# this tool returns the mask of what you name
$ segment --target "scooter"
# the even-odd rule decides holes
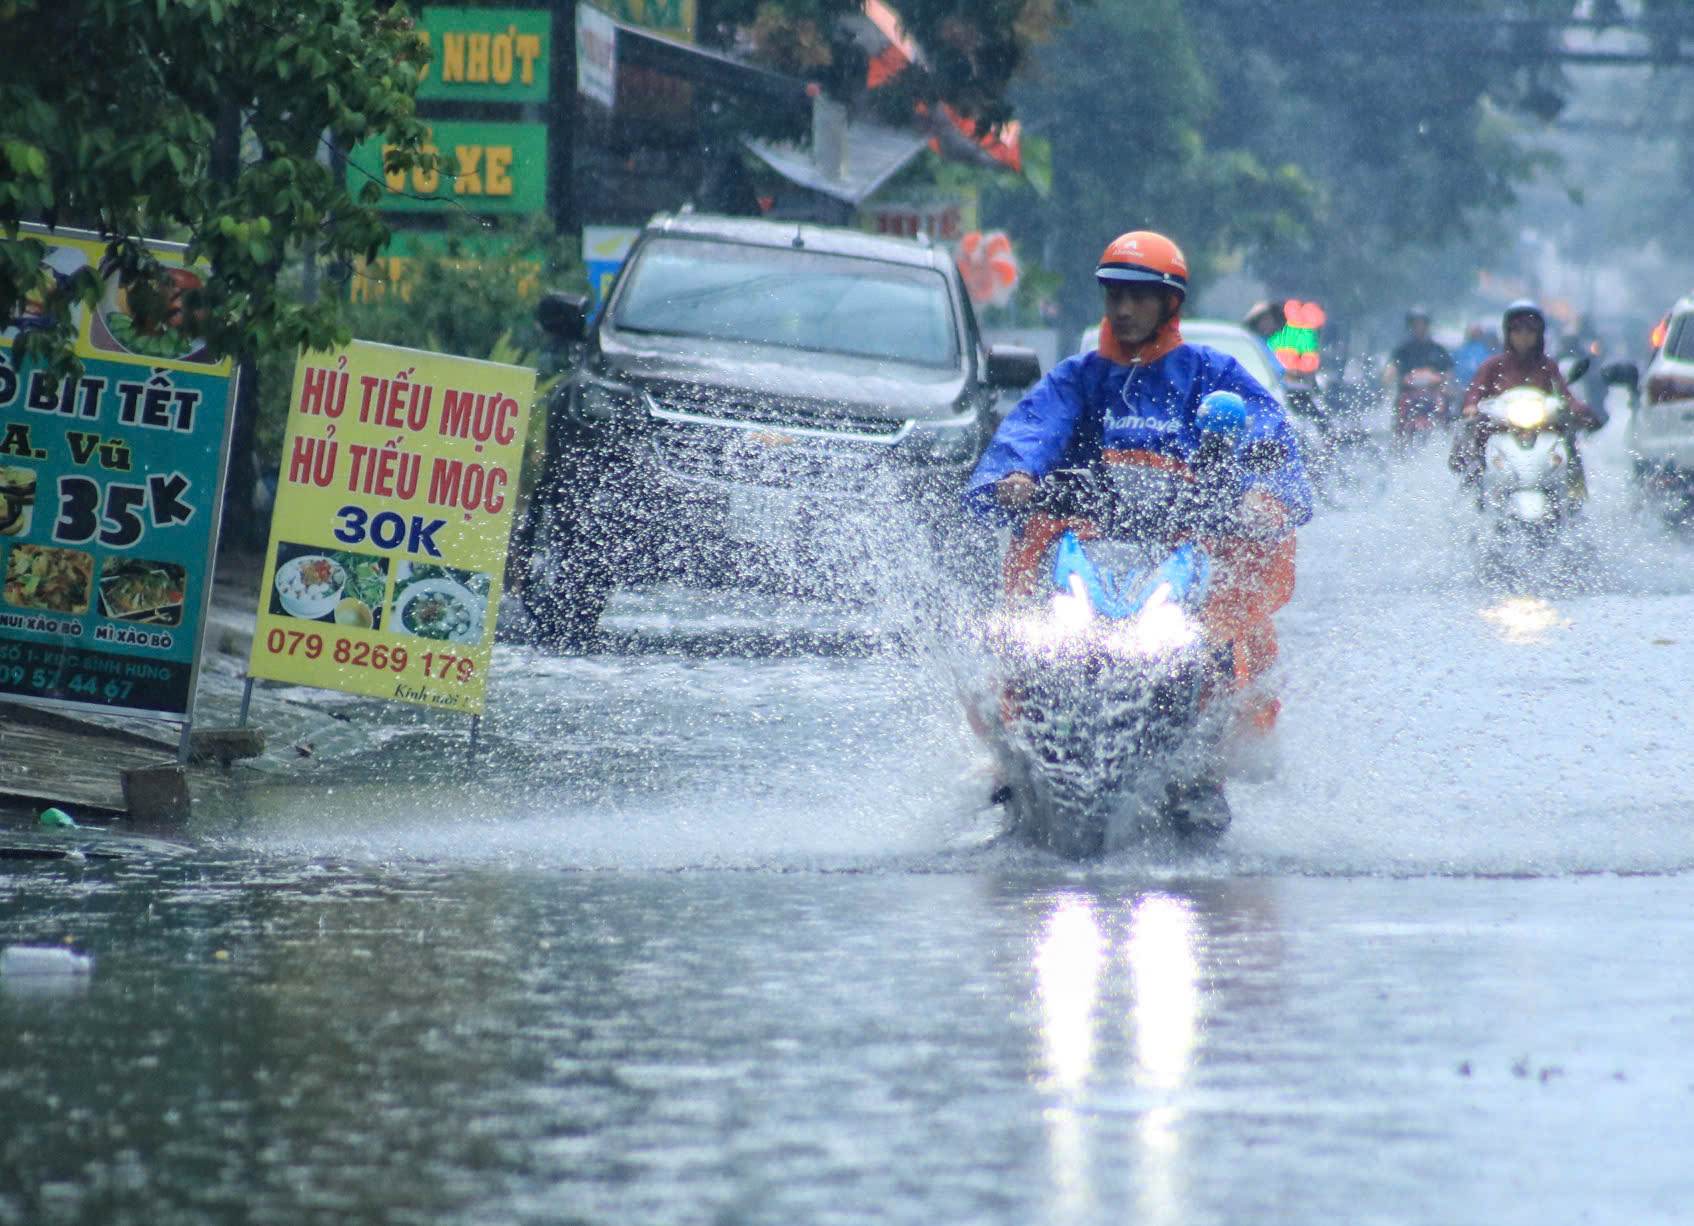
[[[1568,407],[1560,395],[1523,385],[1481,402],[1477,413],[1485,419],[1481,478],[1477,496],[1483,520],[1478,538],[1485,560],[1497,566],[1532,563],[1562,539],[1587,495]],[[1587,363],[1580,360],[1572,373],[1579,379]]]
[[[1430,437],[1439,428],[1446,426],[1450,420],[1447,376],[1431,368],[1420,367],[1406,373],[1401,380],[1394,413],[1394,436],[1402,445]]]
[[[1092,470],[1066,469],[1049,475],[1006,569],[1008,594],[988,627],[987,644],[997,683],[978,722],[989,729],[1012,834],[1068,858],[1087,858],[1160,830],[1199,845],[1215,841],[1229,825],[1229,811],[1217,781],[1221,741],[1231,713],[1235,649],[1211,636],[1200,618],[1215,565],[1202,540],[1238,531],[1219,512],[1218,482],[1234,480],[1221,453],[1234,445],[1209,436],[1193,478],[1139,464],[1108,464]],[[1273,466],[1276,458],[1260,455],[1255,462]]]

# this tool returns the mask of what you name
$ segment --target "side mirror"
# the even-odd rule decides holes
[[[543,332],[557,342],[579,342],[586,338],[591,302],[586,295],[556,291],[549,291],[543,295],[537,305],[536,313],[538,323]]]
[[[1602,379],[1607,385],[1624,386],[1633,391],[1639,387],[1640,371],[1635,362],[1619,361],[1603,366],[1601,372]]]
[[[1581,379],[1588,371],[1592,363],[1590,356],[1584,355],[1576,360],[1565,375],[1567,383],[1573,383]]]
[[[1039,357],[1032,348],[1008,344],[991,346],[987,353],[986,380],[989,385],[998,388],[1020,388],[1027,387],[1039,380],[1042,374]]]

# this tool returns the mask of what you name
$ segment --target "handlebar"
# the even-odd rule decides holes
[[[1274,471],[1287,461],[1287,448],[1275,439],[1256,440],[1236,456],[1231,438],[1208,433],[1186,476],[1160,469],[1133,465],[1066,468],[1053,471],[1035,487],[1028,510],[1057,516],[1088,518],[1112,534],[1161,539],[1238,535],[1242,528],[1237,509],[1243,476]]]
[[[1231,535],[1238,522],[1232,504],[1208,496],[1199,483],[1176,479],[1161,497],[1123,498],[1102,472],[1086,468],[1054,470],[1037,486],[1027,512],[1040,512],[1059,518],[1090,519],[1110,535],[1166,540]]]

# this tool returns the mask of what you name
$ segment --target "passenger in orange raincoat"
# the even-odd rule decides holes
[[[1042,551],[1061,528],[1050,516],[1024,516],[1039,480],[1055,468],[1109,462],[1154,464],[1187,474],[1202,442],[1197,417],[1202,399],[1215,391],[1239,396],[1242,442],[1273,441],[1283,460],[1271,471],[1243,473],[1231,493],[1241,534],[1209,543],[1218,566],[1204,616],[1213,634],[1236,645],[1236,683],[1244,691],[1239,727],[1269,732],[1281,706],[1275,697],[1254,685],[1277,660],[1277,635],[1271,617],[1294,593],[1296,527],[1312,518],[1312,494],[1292,431],[1281,405],[1236,360],[1213,348],[1183,343],[1179,323],[1187,285],[1187,264],[1178,246],[1163,235],[1142,231],[1122,235],[1107,246],[1096,271],[1106,299],[1098,349],[1058,362],[1003,421],[962,496],[968,509],[1004,520],[1023,521],[1004,570],[1009,592],[1036,583]]]

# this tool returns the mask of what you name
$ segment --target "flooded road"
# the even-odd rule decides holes
[[[504,651],[478,768],[464,765],[464,730],[349,698],[265,690],[260,720],[288,731],[269,758],[201,796],[193,839],[7,833],[7,845],[80,852],[82,859],[0,859],[0,944],[68,944],[94,957],[93,974],[0,984],[0,1223],[165,1222],[623,1223],[1452,1221],[1678,1221],[1694,1189],[1685,1158],[1694,1096],[1694,836],[1689,827],[1688,629],[1694,608],[1694,549],[1633,517],[1612,431],[1593,440],[1595,566],[1581,585],[1509,594],[1478,584],[1438,455],[1414,456],[1380,504],[1321,517],[1303,536],[1299,594],[1282,616],[1285,702],[1277,776],[1229,786],[1237,824],[1210,857],[1133,849],[1081,867],[997,840],[986,764],[954,697],[960,663],[942,644],[877,650],[872,634],[799,609],[759,613],[665,591],[620,597],[611,623],[635,652],[564,660]],[[774,650],[763,637],[775,621],[826,654]]]

